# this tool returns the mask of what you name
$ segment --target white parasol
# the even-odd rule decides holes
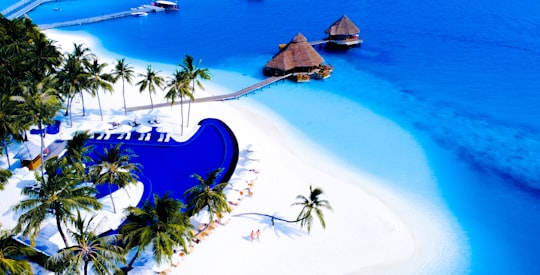
[[[171,127],[165,126],[161,126],[157,128],[156,131],[160,133],[171,133],[172,131]]]
[[[260,170],[261,164],[260,162],[252,160],[247,160],[244,165],[245,168],[251,170]]]
[[[243,190],[249,187],[248,185],[248,181],[244,180],[241,180],[240,179],[233,181],[229,182],[229,186],[233,189],[238,191]]]
[[[224,193],[227,199],[227,201],[234,203],[237,203],[242,197],[242,196],[239,191],[232,189],[228,189],[224,191]]]
[[[262,158],[262,153],[259,151],[251,151],[253,152],[249,152],[246,156],[248,159],[253,160],[261,160]]]
[[[147,133],[151,131],[152,131],[152,127],[145,125],[142,124],[134,128],[138,133]]]
[[[152,269],[154,272],[161,273],[169,269],[170,269],[170,262],[167,260],[169,259],[162,259],[160,263],[159,264],[155,261],[154,261]]]
[[[248,144],[247,147],[247,151],[249,152],[260,151],[260,149],[261,149],[259,145],[255,144]]]
[[[128,125],[122,124],[119,126],[113,131],[116,133],[125,133],[133,131],[133,127]]]
[[[244,171],[240,173],[240,177],[245,181],[250,182],[248,181],[256,180],[257,178],[257,174],[252,171]]]

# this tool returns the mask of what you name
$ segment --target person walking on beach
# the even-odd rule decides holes
[[[260,232],[259,228],[256,232],[256,237],[257,241],[260,241]]]
[[[255,235],[254,231],[252,230],[250,234],[250,241],[253,242]]]

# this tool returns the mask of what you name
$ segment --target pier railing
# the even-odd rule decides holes
[[[215,96],[206,97],[200,98],[195,99],[192,103],[198,103],[218,101],[223,101],[237,99],[239,98],[278,81],[287,78],[293,74],[288,74],[283,76],[276,76],[270,77],[265,80],[233,93]],[[128,107],[127,110],[130,111],[143,110],[153,108],[152,105],[143,105],[145,106]],[[159,103],[153,105],[153,107],[156,108],[170,106],[172,103]],[[177,105],[183,103],[178,101],[173,105]],[[184,105],[190,101],[183,101]]]
[[[17,18],[27,13],[40,5],[45,2],[49,2],[51,0],[23,0],[16,3],[1,11],[1,12],[7,19],[11,20],[15,18]]]
[[[44,24],[38,25],[38,29],[39,28],[43,30],[63,27],[80,25],[99,22],[102,21],[120,18],[130,16],[135,12],[159,12],[165,10],[162,8],[149,5],[143,5],[143,6],[126,11],[119,12],[110,14],[80,19],[62,22],[48,24]]]

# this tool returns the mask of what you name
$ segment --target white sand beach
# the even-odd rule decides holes
[[[352,167],[313,142],[282,119],[248,96],[233,101],[192,104],[190,126],[181,138],[180,133],[180,106],[159,108],[160,119],[173,129],[172,138],[182,140],[195,131],[197,122],[208,117],[219,118],[230,127],[238,139],[241,151],[237,172],[242,172],[248,144],[256,144],[261,154],[260,168],[251,197],[245,197],[235,209],[229,222],[216,228],[211,235],[195,246],[193,252],[183,258],[179,266],[170,268],[170,274],[432,274],[434,270],[456,270],[456,264],[468,256],[451,215],[413,194],[400,194],[385,187],[383,180]],[[360,114],[374,142],[369,144],[374,151],[392,146],[401,153],[400,157],[418,162],[416,171],[409,171],[408,178],[436,185],[422,149],[409,134],[390,121],[365,109]],[[330,202],[334,210],[325,212],[327,227],[324,231],[319,223],[315,223],[310,234],[296,224],[277,222],[272,226],[269,219],[258,216],[233,217],[239,213],[253,212],[264,213],[295,220],[300,208],[291,206],[298,194],[308,195],[310,185],[322,188],[324,192],[322,197]],[[85,97],[87,111],[90,115],[82,117],[80,101],[73,104],[74,125],[70,128],[63,126],[60,134],[46,137],[49,144],[56,138],[69,138],[73,131],[92,128],[101,123],[112,122],[123,116],[121,83],[115,85],[115,95],[101,93],[104,121],[100,120],[97,99]],[[103,61],[112,64],[120,55],[108,52],[86,34],[51,30],[44,32],[67,52],[71,52],[73,43],[83,43]],[[147,105],[149,100],[147,91],[141,94],[135,86],[126,86],[126,99],[128,107]],[[6,198],[17,198],[20,187],[14,179],[1,194],[3,220],[6,215]],[[231,92],[210,81],[203,82],[206,91],[197,91],[196,98]],[[148,274],[152,267],[143,256],[133,274]],[[173,65],[151,64],[167,78],[174,70]],[[127,62],[142,72],[148,63],[127,58]],[[260,240],[249,241],[250,231],[261,229]],[[154,103],[164,102],[164,92],[160,91],[154,97]],[[137,111],[142,116],[148,115],[149,110]],[[6,226],[11,224],[1,221]]]

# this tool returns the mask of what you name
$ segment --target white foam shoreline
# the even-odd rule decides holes
[[[253,197],[244,199],[233,213],[256,212],[271,214],[290,219],[294,219],[300,209],[289,206],[298,194],[306,195],[310,184],[324,189],[324,196],[333,206],[334,212],[324,212],[328,228],[323,231],[317,223],[308,236],[297,224],[276,223],[274,227],[266,220],[259,217],[233,217],[227,225],[218,227],[212,235],[195,247],[194,251],[183,260],[179,267],[171,269],[171,274],[326,274],[379,273],[420,274],[436,271],[449,272],[461,271],[465,268],[462,243],[445,213],[424,201],[411,201],[380,184],[380,180],[360,170],[353,169],[321,148],[269,110],[248,98],[242,100],[196,104],[192,105],[191,120],[192,126],[205,117],[219,118],[227,124],[237,136],[241,149],[252,142],[261,146],[265,152],[261,172],[253,189]],[[45,33],[67,52],[71,52],[73,43],[83,43],[103,61],[112,64],[120,55],[108,52],[89,36],[85,34],[50,30]],[[82,118],[76,104],[73,109],[75,125],[61,134],[66,137],[74,130],[92,126],[100,122],[96,99],[85,97],[86,108],[92,115]],[[102,102],[106,122],[111,121],[122,114],[121,85],[115,85],[116,95],[102,95]],[[148,93],[140,94],[136,87],[126,87],[128,106],[146,105],[148,101]],[[160,108],[163,120],[173,126],[179,127],[179,106]],[[404,131],[392,123],[367,111],[363,114],[368,120],[382,120],[381,126],[387,129],[374,134]],[[206,91],[196,92],[198,96],[213,95],[229,92],[212,82],[205,82]],[[162,71],[163,76],[168,76],[175,70],[173,65],[152,63],[153,67]],[[261,242],[251,243],[247,237],[252,229],[262,229]],[[127,59],[128,63],[135,65],[138,71],[143,71],[148,62]],[[412,139],[407,141],[395,140],[393,146],[418,146]],[[164,102],[163,93],[154,96],[154,103]]]

